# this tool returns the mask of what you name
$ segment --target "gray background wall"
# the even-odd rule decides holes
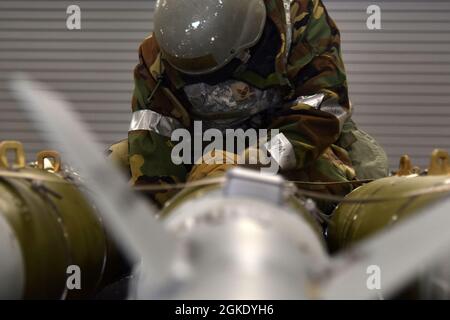
[[[25,71],[62,93],[74,106],[102,144],[107,145],[126,136],[130,114],[130,98],[132,90],[132,70],[137,61],[137,49],[140,41],[152,31],[152,11],[155,2],[150,0],[114,1],[26,1],[22,0],[6,1],[0,0],[0,140],[11,139],[21,140],[25,144],[29,160],[33,159],[35,153],[46,146],[33,126],[18,109],[9,92],[7,80],[11,71]],[[340,27],[343,39],[343,51],[349,78],[351,98],[355,106],[355,118],[361,127],[376,137],[389,153],[392,168],[396,166],[400,155],[406,153],[411,155],[416,164],[426,167],[430,153],[434,147],[450,148],[450,1],[403,1],[399,0],[357,1],[324,0],[329,11]],[[366,28],[366,8],[371,4],[378,4],[382,10],[382,30],[371,31]],[[66,7],[72,4],[80,5],[82,12],[82,31],[66,29]]]

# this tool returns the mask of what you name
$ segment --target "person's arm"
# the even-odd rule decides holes
[[[288,68],[288,75],[295,90],[294,98],[296,102],[292,103],[290,109],[275,116],[271,126],[280,130],[288,139],[295,154],[295,163],[284,169],[297,169],[302,168],[313,162],[331,145],[338,139],[344,122],[350,117],[350,111],[345,70],[341,55],[340,44],[340,35],[336,26],[329,16],[321,1],[317,0],[309,1],[296,1],[304,4],[308,3],[308,12],[302,11],[295,1],[292,7],[293,13],[293,44],[290,52]]]
[[[164,92],[163,85],[158,76],[160,68],[159,50],[154,39],[150,37],[143,42],[139,49],[139,63],[134,70],[134,90],[132,100],[132,118],[128,134],[129,152],[129,160],[133,184],[137,185],[148,183],[172,183],[185,181],[187,171],[184,165],[175,165],[170,157],[173,146],[171,139],[172,132],[178,128],[183,128],[182,120],[178,117],[173,105]],[[164,203],[164,192],[155,195],[156,200]]]

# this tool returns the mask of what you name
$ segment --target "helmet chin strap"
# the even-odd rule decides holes
[[[250,50],[248,49],[246,49],[236,56],[237,59],[241,60],[244,64],[248,62],[251,57]]]
[[[242,63],[239,65],[237,67],[234,71],[233,74],[238,74],[241,72],[245,71],[247,67],[247,63],[250,59],[251,58],[250,49],[246,49],[237,55],[235,58],[241,61]]]

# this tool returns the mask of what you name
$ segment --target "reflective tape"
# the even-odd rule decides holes
[[[345,108],[344,109],[341,105],[334,101],[330,101],[330,102],[326,101],[320,106],[320,110],[334,115],[339,121],[341,131],[343,127],[345,122],[351,117],[351,112]]]
[[[154,132],[159,134],[163,136],[170,137],[174,130],[183,127],[179,121],[173,118],[165,116],[151,110],[141,110],[133,112],[131,121],[129,129],[129,132],[140,130],[146,130]]]
[[[325,97],[325,94],[323,93],[318,93],[318,94],[307,96],[301,96],[297,98],[293,104],[294,106],[298,104],[305,104],[317,109],[319,109],[321,104],[323,101]]]
[[[334,99],[329,99],[324,101],[325,97],[325,93],[318,93],[318,94],[307,96],[301,96],[296,99],[292,105],[294,106],[300,104],[305,104],[310,106],[313,108],[332,114],[338,118],[340,125],[341,131],[344,124],[351,116],[351,106],[349,110],[343,107]]]

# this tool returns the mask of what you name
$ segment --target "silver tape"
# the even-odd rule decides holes
[[[171,137],[171,135],[174,130],[182,127],[181,123],[175,119],[170,117],[164,116],[158,113],[151,110],[142,110],[133,112],[131,121],[129,131],[146,130],[154,132],[167,137]]]
[[[329,99],[324,101],[325,97],[325,93],[318,93],[318,94],[307,96],[301,96],[296,99],[292,105],[294,106],[298,104],[305,104],[310,106],[313,108],[332,114],[338,118],[340,125],[341,130],[346,120],[348,120],[351,116],[351,110],[352,109],[348,110],[340,105],[336,99]]]
[[[318,93],[318,94],[307,96],[301,96],[297,98],[293,104],[294,105],[301,104],[305,104],[317,109],[319,109],[321,104],[323,101],[325,97],[325,94],[323,93]]]
[[[340,130],[342,130],[344,124],[351,116],[351,112],[348,110],[342,107],[341,105],[334,101],[326,101],[320,106],[320,110],[334,115],[339,121],[340,126]]]

